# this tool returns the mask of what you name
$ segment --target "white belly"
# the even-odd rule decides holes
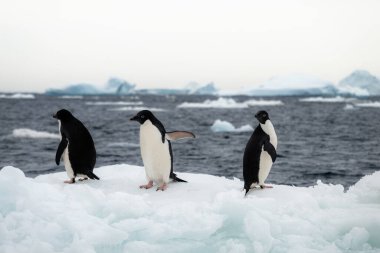
[[[171,159],[169,151],[169,144],[167,140],[162,144],[162,137],[160,132],[148,119],[145,123],[140,126],[140,144],[141,154],[145,169],[146,173],[147,179],[150,180],[161,183],[164,182],[168,184],[171,167]]]
[[[68,144],[67,146],[63,153],[63,158],[65,169],[69,178],[72,179],[70,178],[75,178],[73,170],[70,162],[69,157]]]
[[[260,167],[259,174],[259,185],[264,185],[265,181],[269,174],[272,166],[273,164],[271,156],[265,151],[264,152],[263,148],[260,156],[260,160],[259,169]]]
[[[271,156],[262,148],[262,151],[260,156],[259,185],[264,185],[264,183],[270,172],[271,168],[273,164]],[[269,135],[270,139],[270,142],[274,147],[277,151],[277,136],[275,131],[273,125],[270,120],[266,120],[265,124],[261,124],[261,126],[264,132]]]

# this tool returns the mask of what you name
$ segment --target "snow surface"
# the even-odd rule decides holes
[[[35,99],[35,95],[31,94],[19,93],[16,93],[12,94],[0,94],[0,98],[11,99]]]
[[[233,124],[227,121],[224,121],[217,119],[213,124],[210,129],[214,132],[246,132],[253,131],[253,129],[251,125],[244,125],[238,128],[235,128]]]
[[[185,102],[177,106],[179,108],[221,108],[225,109],[228,108],[232,109],[239,108],[247,108],[250,106],[270,106],[283,105],[282,101],[278,100],[255,100],[253,99],[242,102],[237,102],[233,99],[231,98],[227,98],[221,97],[216,100],[210,100],[208,99],[201,103],[195,103]]]
[[[319,181],[314,187],[296,187],[276,184],[273,189],[252,190],[245,199],[242,189],[243,183],[237,179],[233,180],[204,174],[177,173],[190,183],[170,183],[166,192],[158,192],[153,188],[149,190],[139,189],[139,185],[145,183],[145,173],[142,167],[127,165],[115,165],[96,168],[95,172],[102,180],[96,181],[79,182],[73,185],[63,184],[66,176],[65,172],[39,176],[35,178],[27,178],[21,170],[10,166],[4,167],[0,172],[0,253],[45,252],[82,252],[86,253],[101,252],[169,252],[257,252],[372,252],[380,252],[380,171],[365,177],[345,192],[342,185],[327,185]]]
[[[25,128],[22,128],[18,129],[14,129],[12,133],[13,136],[19,138],[50,138],[59,139],[61,138],[60,135],[47,132],[43,131],[38,131],[31,129]]]

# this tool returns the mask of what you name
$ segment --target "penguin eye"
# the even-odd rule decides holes
[[[143,119],[144,117],[145,119],[145,115],[144,115],[139,116]]]

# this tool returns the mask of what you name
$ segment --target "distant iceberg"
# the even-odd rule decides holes
[[[263,83],[257,88],[246,91],[248,94],[256,96],[291,96],[298,95],[296,96],[305,95],[336,95],[338,91],[337,89],[331,82],[325,81],[313,76],[302,74],[289,74],[291,75],[277,76],[273,77],[267,81]]]
[[[15,93],[13,94],[0,94],[0,100],[1,98],[8,99],[35,99],[35,95],[33,94],[19,93]]]
[[[183,89],[185,89],[187,94],[194,95],[216,95],[218,94],[218,90],[213,82],[203,85],[196,82],[191,82]]]
[[[33,178],[27,178],[21,170],[8,166],[0,169],[0,252],[126,252],[130,253],[153,252],[196,252],[200,253],[219,252],[327,252],[374,253],[380,251],[380,171],[364,177],[346,191],[342,185],[325,184],[320,181],[313,187],[298,187],[283,185],[274,185],[273,189],[259,190],[251,190],[246,198],[242,192],[243,182],[238,179],[229,179],[203,174],[177,173],[189,183],[170,183],[166,192],[157,192],[155,188],[148,190],[139,189],[139,185],[146,182],[145,173],[142,167],[127,165],[113,165],[95,168],[95,173],[100,177],[99,181],[88,180],[71,185],[62,183],[67,177],[65,172],[43,175]]]
[[[108,94],[121,95],[134,93],[134,89],[136,85],[128,83],[128,82],[122,79],[116,78],[110,78],[107,82],[104,87],[98,87],[94,85],[85,83],[79,84],[70,85],[65,88],[61,89],[48,89],[44,94],[51,95],[95,95],[104,94],[104,95]]]
[[[338,87],[341,94],[353,95],[358,96],[380,96],[380,79],[375,76],[364,70],[356,70],[348,76],[339,82]]]
[[[278,100],[257,100],[253,99],[242,102],[237,102],[233,99],[231,98],[227,98],[221,97],[216,100],[210,100],[208,99],[201,103],[187,102],[181,103],[183,104],[178,105],[178,108],[222,108],[224,109],[231,108],[229,109],[247,108],[251,106],[270,106],[283,105],[282,101]]]
[[[227,121],[224,121],[217,119],[213,124],[210,129],[214,132],[246,132],[253,131],[253,129],[251,125],[244,125],[238,128],[235,128],[233,124]]]

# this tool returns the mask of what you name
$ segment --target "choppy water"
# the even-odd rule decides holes
[[[58,134],[58,123],[50,116],[62,107],[68,109],[87,126],[94,139],[97,151],[97,166],[124,163],[142,165],[139,147],[139,124],[128,119],[136,113],[132,108],[140,109],[144,107],[152,108],[154,113],[166,127],[167,131],[176,130],[188,130],[196,133],[197,139],[173,142],[174,162],[174,170],[242,178],[242,159],[245,146],[252,132],[213,132],[210,128],[217,119],[228,121],[237,127],[249,124],[254,127],[258,124],[253,116],[258,110],[267,110],[276,129],[279,141],[278,152],[286,157],[278,158],[267,180],[268,183],[284,184],[301,186],[312,185],[319,179],[325,182],[338,183],[347,186],[351,185],[367,174],[380,169],[379,159],[380,155],[380,108],[360,106],[359,101],[342,101],[338,103],[323,103],[301,102],[297,97],[285,98],[269,98],[273,100],[281,100],[283,104],[275,106],[262,105],[245,108],[176,108],[183,102],[202,102],[207,99],[218,99],[214,97],[196,96],[111,96],[64,98],[36,95],[34,99],[0,99],[0,167],[11,165],[22,169],[29,177],[64,170],[63,164],[56,166],[54,161],[56,149],[60,140],[48,134]],[[237,103],[252,99],[248,97],[233,97]],[[379,101],[380,98],[373,98],[372,101]],[[29,130],[19,130],[25,128]]]

